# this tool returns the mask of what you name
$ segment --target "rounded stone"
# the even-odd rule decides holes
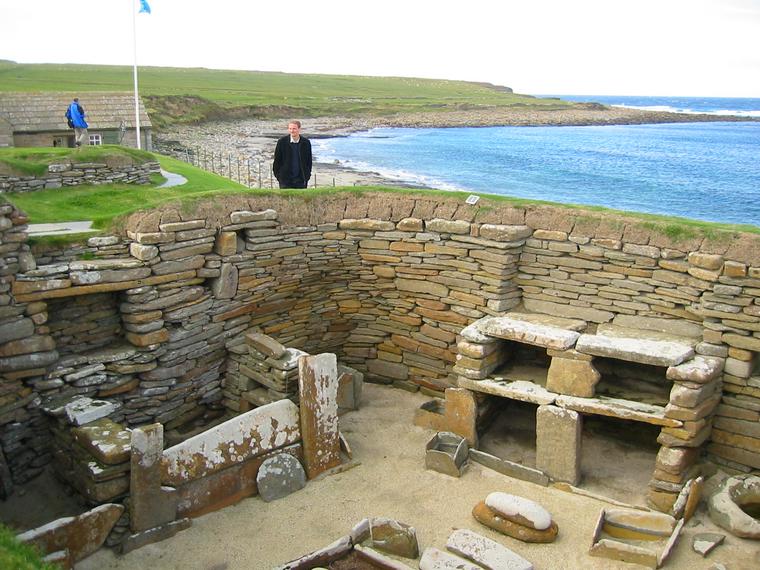
[[[741,475],[728,478],[719,486],[708,502],[710,519],[715,523],[738,537],[754,539],[760,539],[760,520],[755,519],[741,509],[741,505],[760,505],[760,477],[751,475]]]
[[[256,480],[259,494],[264,501],[269,502],[286,496],[303,488],[306,483],[306,475],[303,467],[298,459],[289,454],[283,453],[266,459],[259,468]]]

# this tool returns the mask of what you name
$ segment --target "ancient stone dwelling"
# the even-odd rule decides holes
[[[760,467],[760,236],[717,232],[708,238],[683,230],[673,235],[657,225],[590,212],[543,206],[466,205],[458,200],[405,195],[340,193],[308,199],[262,196],[241,197],[187,209],[168,208],[133,215],[127,220],[124,235],[92,238],[84,244],[32,255],[26,243],[26,217],[9,205],[0,205],[0,496],[39,474],[50,463],[93,503],[119,500],[129,489],[129,463],[106,464],[87,455],[62,410],[77,396],[108,403],[107,419],[123,429],[161,423],[168,443],[180,441],[203,423],[296,396],[289,361],[301,354],[335,353],[340,363],[363,373],[367,379],[447,398],[437,408],[442,419],[448,402],[464,398],[473,406],[462,430],[473,440],[486,412],[520,402],[535,406],[538,439],[578,447],[583,416],[599,415],[657,426],[660,447],[647,492],[650,504],[667,512],[685,483],[708,461],[744,474]],[[249,363],[239,343],[251,331],[271,338],[289,351],[288,355]],[[582,465],[559,464],[543,456],[539,441],[537,464],[550,478],[579,481]]]

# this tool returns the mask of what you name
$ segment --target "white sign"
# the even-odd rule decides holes
[[[475,205],[479,200],[479,196],[475,195],[469,195],[465,201],[467,204],[471,205]]]

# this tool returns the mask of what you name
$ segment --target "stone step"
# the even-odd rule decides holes
[[[559,395],[545,389],[543,386],[530,382],[521,380],[513,381],[501,381],[492,379],[478,380],[473,380],[460,376],[458,381],[459,387],[466,388],[470,390],[540,405],[552,404]]]

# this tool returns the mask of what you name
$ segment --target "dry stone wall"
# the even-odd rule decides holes
[[[91,239],[86,246],[38,255],[36,266],[25,247],[24,216],[9,206],[2,206],[3,271],[0,298],[0,372],[0,432],[6,464],[16,482],[33,475],[48,457],[36,420],[41,403],[84,395],[110,399],[118,405],[109,419],[132,427],[158,421],[170,429],[210,411],[240,408],[240,391],[225,384],[226,369],[241,363],[229,353],[242,333],[260,332],[289,347],[310,353],[331,352],[370,379],[437,394],[458,382],[453,369],[460,329],[483,317],[515,309],[604,323],[619,315],[687,321],[704,328],[699,353],[726,359],[723,394],[708,447],[711,459],[743,471],[760,467],[760,381],[756,370],[760,348],[760,238],[749,234],[671,239],[663,232],[624,218],[610,220],[597,214],[547,207],[467,206],[453,199],[400,196],[339,194],[307,200],[266,195],[199,207],[189,214],[172,208],[135,215],[127,221],[126,235]]]
[[[26,192],[44,189],[50,189],[87,184],[149,184],[151,174],[160,173],[160,166],[158,162],[151,161],[141,164],[113,166],[103,163],[69,163],[53,164],[49,166],[49,170],[44,176],[16,176],[0,175],[0,193],[13,192]]]

